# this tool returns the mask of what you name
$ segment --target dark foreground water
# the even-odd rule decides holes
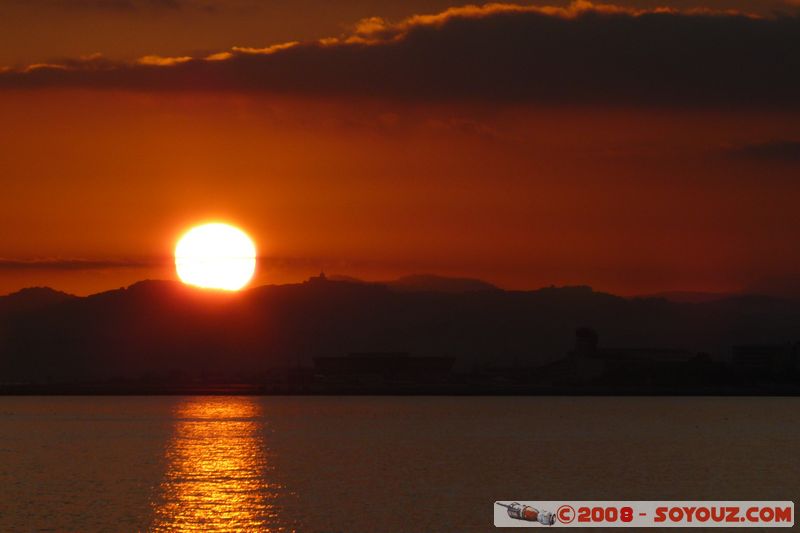
[[[775,398],[477,398],[305,397],[0,397],[0,531],[268,530],[273,531],[491,531],[494,500],[800,500],[800,400]]]

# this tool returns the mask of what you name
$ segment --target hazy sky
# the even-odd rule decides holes
[[[194,223],[215,219],[234,222],[254,236],[262,256],[257,283],[296,281],[319,270],[377,279],[415,272],[481,277],[508,288],[532,288],[552,284],[581,284],[625,294],[675,290],[800,292],[800,208],[800,19],[790,1],[624,2],[617,8],[553,1],[534,4],[449,9],[451,2],[116,0],[0,0],[0,158],[0,294],[31,285],[47,285],[81,294],[113,288],[147,277],[174,278],[169,256],[180,233]]]

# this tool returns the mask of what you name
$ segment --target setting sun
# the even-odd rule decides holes
[[[177,273],[182,282],[199,287],[234,291],[239,290],[247,284],[254,274],[256,261],[256,250],[253,241],[241,229],[222,223],[210,223],[194,227],[181,237],[175,249],[175,261]]]

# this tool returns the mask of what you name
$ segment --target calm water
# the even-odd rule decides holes
[[[95,531],[269,530],[274,531],[492,531],[492,503],[499,499],[560,500],[800,500],[800,399],[734,398],[494,398],[170,397],[0,397],[0,531],[58,530]]]

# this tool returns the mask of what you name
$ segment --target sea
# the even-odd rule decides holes
[[[135,396],[0,397],[0,531],[113,531],[436,532],[493,531],[493,510],[495,501],[614,500],[800,500],[800,399],[748,397],[515,397]]]

